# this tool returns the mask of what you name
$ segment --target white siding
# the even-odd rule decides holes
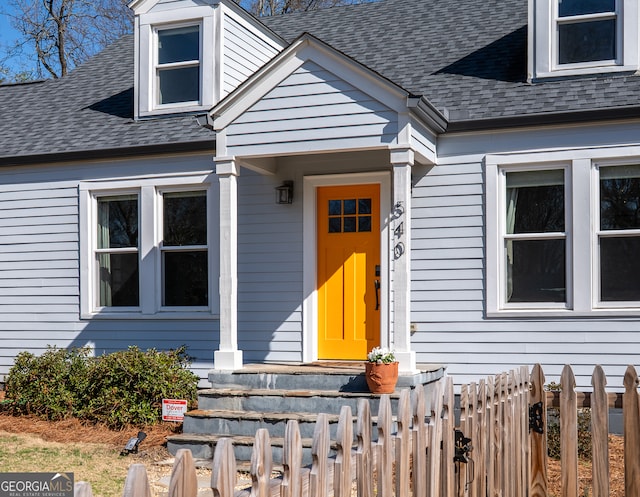
[[[579,388],[590,389],[590,377],[596,364],[602,365],[608,377],[608,387],[620,390],[626,364],[640,365],[640,316],[618,317],[595,316],[585,317],[519,317],[486,318],[486,308],[484,175],[483,160],[486,153],[540,150],[548,144],[555,150],[577,146],[604,147],[596,153],[585,147],[583,153],[611,154],[608,148],[619,140],[638,141],[632,129],[613,124],[592,129],[582,128],[529,132],[481,133],[448,137],[439,142],[440,164],[413,180],[412,320],[418,327],[411,340],[419,362],[446,364],[448,374],[453,375],[456,383],[471,381],[520,365],[543,364],[547,382],[558,381],[563,365],[573,364]]]
[[[253,33],[225,11],[223,23],[223,76],[222,99],[230,93],[262,66],[277,54],[278,48]]]
[[[238,268],[238,340],[246,362],[275,361],[302,361],[302,279],[303,275],[302,256],[302,212],[300,199],[296,198],[293,205],[275,205],[275,187],[281,184],[281,180],[242,170],[239,183]]]
[[[361,148],[387,146],[395,142],[398,128],[396,113],[345,81],[312,62],[307,62],[267,94],[227,128],[227,148],[230,155],[273,154],[283,154],[303,151],[348,148]]]
[[[79,273],[79,180],[137,177],[211,170],[211,156],[200,158],[184,158],[53,166],[14,168],[0,171],[0,344],[0,378],[7,373],[16,354],[24,350],[40,355],[48,346],[67,347],[91,346],[97,354],[123,349],[130,345],[161,350],[187,345],[189,354],[194,358],[192,368],[203,379],[212,365],[213,350],[217,349],[218,319],[177,320],[165,319],[79,319],[80,280]]]

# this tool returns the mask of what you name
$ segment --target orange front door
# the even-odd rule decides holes
[[[368,350],[380,344],[380,186],[376,184],[348,186],[322,187],[317,189],[318,265],[318,359],[365,360]]]

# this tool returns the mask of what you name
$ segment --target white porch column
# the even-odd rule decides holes
[[[393,183],[392,236],[393,280],[392,284],[393,296],[393,346],[398,361],[400,373],[413,373],[417,372],[416,363],[416,354],[411,349],[410,324],[411,272],[411,171],[414,160],[414,154],[412,149],[406,148],[391,149],[391,163],[393,167]]]
[[[219,283],[220,303],[220,337],[219,350],[214,352],[214,370],[233,370],[240,369],[243,364],[242,350],[238,350],[237,329],[237,178],[239,174],[239,169],[234,157],[216,157],[216,173],[219,179],[220,216],[219,220],[220,240],[220,279]]]

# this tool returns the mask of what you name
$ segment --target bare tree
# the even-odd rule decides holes
[[[0,63],[4,62],[6,67],[10,61],[16,61],[27,58],[34,61],[35,65],[32,76],[37,78],[46,77],[58,78],[66,75],[69,71],[125,33],[131,32],[133,28],[132,13],[127,6],[127,0],[5,0],[5,15],[9,16],[12,26],[19,32],[19,37],[7,51]]]
[[[258,16],[266,16],[284,14],[292,12],[315,10],[341,5],[345,5],[370,2],[372,0],[245,0],[239,2],[249,10],[249,11]]]

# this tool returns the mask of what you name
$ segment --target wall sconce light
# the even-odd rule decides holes
[[[293,181],[284,181],[283,184],[275,188],[276,192],[276,204],[291,204],[293,200]]]

